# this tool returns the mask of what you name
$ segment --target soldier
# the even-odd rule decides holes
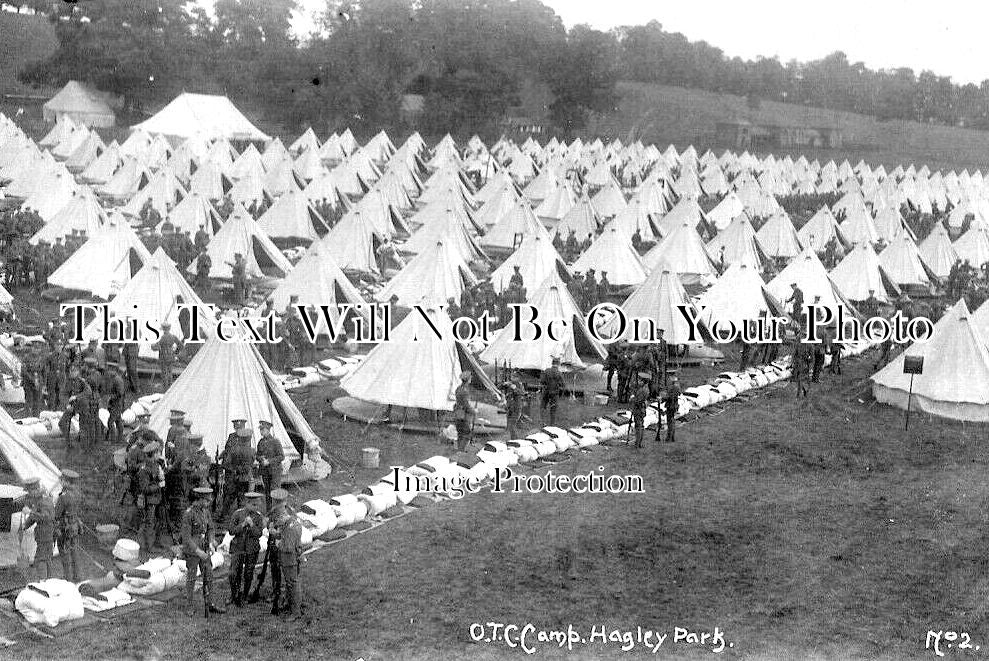
[[[601,278],[598,285],[598,295],[599,301],[604,301],[610,298],[612,286],[607,277],[607,271],[601,271]]]
[[[205,252],[210,239],[208,234],[205,230],[205,224],[200,224],[193,241],[196,252],[201,253]]]
[[[605,359],[604,368],[606,375],[606,392],[613,393],[612,384],[614,376],[618,373],[620,379],[620,355],[623,348],[623,341],[619,340],[607,348],[607,354]]]
[[[136,505],[140,522],[138,534],[141,543],[143,555],[148,557],[157,542],[158,530],[157,512],[162,502],[162,488],[164,484],[164,475],[158,457],[161,447],[158,442],[150,442],[143,447],[144,459],[138,469],[136,476]]]
[[[545,412],[548,408],[549,414],[549,424],[554,425],[559,401],[559,397],[565,386],[564,381],[559,369],[560,359],[554,356],[551,367],[543,371],[540,378],[542,390],[540,410],[545,421]]]
[[[140,377],[138,373],[138,361],[139,347],[138,342],[124,342],[122,345],[122,353],[125,367],[127,388],[134,393],[139,395],[142,391]]]
[[[475,410],[469,399],[470,393],[469,387],[471,378],[470,372],[464,371],[460,374],[461,382],[455,391],[455,401],[453,413],[457,435],[457,449],[463,452],[471,440]]]
[[[583,309],[587,311],[593,308],[600,300],[598,283],[596,279],[595,270],[592,268],[587,270],[584,285],[584,292]]]
[[[230,602],[241,608],[249,597],[254,577],[254,570],[260,549],[260,539],[266,523],[265,518],[259,509],[264,494],[252,491],[245,494],[246,504],[233,513],[228,531],[233,537],[230,544],[230,569],[229,580],[231,596]]]
[[[792,356],[791,369],[791,381],[796,384],[798,399],[802,394],[805,398],[809,392],[805,379],[806,377],[808,357],[806,348],[799,338],[795,337],[793,339],[794,344]]]
[[[277,608],[278,612],[290,615],[293,619],[297,619],[300,615],[301,600],[298,580],[303,556],[301,540],[302,532],[302,524],[295,516],[287,512],[282,512],[279,517],[278,524],[280,538],[278,546],[279,563],[282,576],[285,586],[286,599],[284,605],[279,605],[277,600],[273,606],[273,611]]]
[[[502,384],[502,390],[505,396],[506,404],[506,427],[509,440],[519,438],[518,427],[522,417],[522,405],[525,394],[524,388],[521,383],[510,377]]]
[[[207,251],[202,250],[196,259],[196,266],[195,287],[198,292],[202,294],[208,293],[210,288],[209,276],[212,264],[211,259]]]
[[[446,311],[451,320],[455,322],[459,317],[463,316],[461,308],[457,304],[454,298],[451,297],[447,299]]]
[[[841,368],[841,356],[843,347],[841,343],[835,341],[834,333],[829,330],[829,340],[830,351],[832,359],[829,368],[832,375],[839,375],[842,373]]]
[[[308,353],[306,347],[313,347],[306,333],[298,308],[293,307],[286,317],[285,324],[285,329],[287,333],[289,342],[296,351],[301,364],[303,364],[304,354]]]
[[[648,374],[644,374],[640,380],[640,384],[633,395],[631,402],[631,410],[635,439],[635,447],[640,449],[643,445],[644,429],[645,428],[644,419],[650,394],[648,383],[649,383]]]
[[[268,543],[266,551],[269,562],[269,571],[272,587],[272,605],[271,614],[275,615],[279,614],[279,605],[282,581],[282,571],[279,554],[278,545],[280,541],[280,530],[278,523],[284,515],[292,513],[287,503],[288,492],[282,489],[272,491],[271,498],[273,504],[268,513]]]
[[[106,386],[108,418],[105,440],[116,445],[123,440],[123,428],[122,415],[126,405],[126,389],[117,364],[111,364]]]
[[[667,370],[668,344],[665,338],[665,330],[662,328],[658,328],[656,342],[650,346],[652,357],[652,367],[651,371],[652,379],[652,393],[657,394],[666,386],[667,378]]]
[[[54,547],[54,506],[49,495],[41,489],[40,480],[35,476],[24,481],[23,485],[27,493],[24,507],[21,514],[25,517],[21,529],[25,530],[35,527],[34,536],[37,546],[32,566],[35,570],[37,578],[41,580],[41,569],[44,568],[44,579],[53,578],[52,563]]]
[[[79,415],[79,433],[80,445],[84,447],[93,447],[96,443],[96,430],[99,420],[97,415],[98,409],[98,399],[87,379],[79,378],[75,381],[79,390],[71,400],[72,409]]]
[[[21,366],[20,380],[23,387],[26,407],[31,416],[38,416],[41,409],[42,386],[38,368],[33,358],[29,358],[22,361]]]
[[[795,281],[791,283],[792,292],[791,296],[784,302],[788,303],[793,302],[791,317],[800,324],[801,318],[804,296],[802,291]]]
[[[233,286],[233,303],[238,306],[244,304],[247,285],[247,280],[246,271],[247,265],[242,253],[235,253],[234,257],[235,259],[233,263],[227,262],[227,265],[231,267],[231,275]]]
[[[65,373],[65,359],[64,354],[56,343],[51,349],[45,360],[43,368],[43,377],[47,398],[46,402],[49,410],[59,410],[62,405],[62,396]]]
[[[667,432],[665,442],[675,442],[675,419],[679,406],[679,398],[682,392],[680,388],[678,379],[675,375],[671,380],[663,395],[663,402]],[[661,425],[657,424],[657,428],[655,440],[659,441]]]
[[[168,465],[181,462],[188,451],[188,441],[187,443],[188,432],[183,424],[185,419],[185,412],[180,410],[170,410],[169,419],[170,426],[166,433],[164,448],[166,463]]]
[[[209,496],[214,492],[208,487],[196,487],[194,491],[194,503],[183,514],[181,530],[183,551],[186,562],[186,602],[187,612],[192,616],[193,596],[197,574],[201,573],[205,616],[225,613],[225,609],[217,606],[211,600],[213,574],[211,556],[215,549],[215,528],[209,512]]]
[[[207,451],[203,446],[203,434],[189,434],[190,452],[185,461],[183,470],[187,489],[186,496],[191,499],[193,489],[208,485],[209,472],[212,462]]]
[[[877,315],[882,304],[880,300],[875,295],[875,290],[871,289],[869,291],[869,297],[861,304],[860,308],[863,314],[867,317],[873,317]]]
[[[516,289],[520,291],[525,289],[523,277],[520,272],[520,265],[514,265],[513,269],[513,273],[509,281],[509,289]]]
[[[71,469],[62,469],[63,488],[54,510],[55,524],[54,534],[58,547],[63,569],[63,579],[75,583],[80,582],[78,552],[78,540],[82,531],[82,524],[79,515],[82,497],[78,487],[79,474]]]
[[[257,445],[256,454],[267,509],[271,506],[271,492],[280,488],[282,471],[282,463],[285,457],[280,441],[273,436],[272,431],[273,426],[270,421],[262,420],[258,422],[261,436]]]
[[[238,440],[225,448],[224,453],[225,489],[220,519],[223,519],[230,510],[231,506],[238,507],[243,506],[243,497],[251,488],[251,479],[254,462],[254,451],[251,445],[252,430],[246,426],[238,429],[237,434]]]
[[[171,325],[167,322],[162,322],[161,326],[162,334],[158,342],[152,345],[152,349],[157,349],[159,354],[158,363],[162,378],[162,388],[167,391],[172,382],[172,368],[175,362],[178,352],[181,351],[184,345],[182,340],[170,332]]]

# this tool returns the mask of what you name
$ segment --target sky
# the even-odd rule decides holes
[[[985,28],[989,14],[989,3],[984,0],[826,0],[811,3],[795,0],[548,0],[542,1],[554,9],[568,28],[583,22],[597,29],[659,21],[667,31],[681,32],[692,40],[703,40],[730,55],[751,59],[761,56],[804,61],[819,59],[836,50],[844,51],[851,62],[861,61],[871,68],[911,67],[918,75],[924,68],[949,77],[959,84],[989,79],[989,44]],[[299,0],[307,12],[325,6],[325,0]],[[302,17],[295,24],[303,31],[310,22]]]
[[[827,0],[812,2],[773,0],[694,0],[542,0],[555,10],[567,27],[583,22],[599,29],[658,21],[667,31],[680,32],[693,41],[703,40],[730,55],[750,59],[761,56],[804,61],[818,59],[838,49],[845,52],[850,62],[862,61],[871,68],[911,67],[916,73],[928,69],[962,84],[989,79],[989,42],[985,35],[989,4],[983,0]]]

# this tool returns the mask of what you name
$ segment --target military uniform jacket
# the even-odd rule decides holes
[[[548,369],[544,370],[541,376],[541,382],[545,394],[549,396],[558,396],[562,391],[564,387],[564,383],[562,375],[556,367],[551,367]]]
[[[60,539],[69,539],[77,537],[81,531],[81,521],[79,517],[80,506],[82,498],[80,492],[75,488],[66,488],[61,493],[54,509],[55,523],[55,532]]]
[[[27,529],[32,526],[36,526],[34,533],[35,539],[40,547],[43,543],[51,544],[54,540],[54,525],[55,521],[54,508],[52,501],[47,495],[43,495],[34,502],[30,504],[31,509],[31,513],[25,522],[23,528]]]
[[[189,487],[193,488],[206,485],[208,481],[210,467],[212,462],[208,454],[203,450],[197,450],[186,457],[184,464],[184,468]]]
[[[144,497],[144,506],[153,506],[161,503],[161,482],[163,479],[160,466],[156,463],[144,462],[138,469],[136,475],[137,486],[136,491],[136,495]]]
[[[258,511],[245,507],[236,510],[232,516],[229,531],[233,536],[230,546],[230,553],[256,553],[260,551],[260,539],[265,523],[264,516]],[[252,524],[247,524],[248,520]]]
[[[175,335],[170,332],[166,331],[158,342],[153,344],[152,348],[157,349],[159,356],[159,361],[166,364],[174,362],[177,351],[182,348],[182,341],[178,339]]]
[[[279,557],[282,565],[296,564],[301,556],[302,548],[301,540],[302,532],[302,524],[297,518],[292,517],[287,524],[281,527],[279,547]]]
[[[186,509],[182,516],[181,531],[182,547],[187,557],[194,557],[199,549],[209,553],[211,544],[214,538],[215,530],[213,521],[208,511],[193,506]]]
[[[681,391],[678,385],[671,385],[666,391],[664,399],[666,414],[668,417],[675,414],[677,412],[679,405],[679,399]]]
[[[259,461],[263,459],[268,463],[262,462],[262,468],[267,467],[269,470],[280,469],[281,464],[285,457],[281,444],[274,436],[263,436],[259,441],[256,452]]]
[[[232,446],[228,446],[225,452],[225,457],[224,466],[228,473],[228,478],[234,480],[246,482],[250,480],[252,470],[254,461],[254,451],[248,443],[238,441]]]

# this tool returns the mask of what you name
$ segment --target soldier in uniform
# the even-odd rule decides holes
[[[162,501],[162,488],[164,484],[164,475],[158,459],[158,454],[161,448],[160,444],[156,442],[150,442],[144,446],[143,450],[145,457],[137,471],[136,478],[136,502],[140,523],[138,534],[144,556],[148,557],[157,542],[158,528],[157,514]]]
[[[269,562],[269,573],[271,578],[272,592],[272,605],[271,614],[278,614],[282,582],[282,569],[280,561],[278,546],[280,539],[280,529],[278,523],[284,515],[291,515],[291,510],[287,504],[288,492],[283,489],[278,489],[273,491],[271,495],[272,505],[268,512],[268,545],[266,551]]]
[[[246,269],[247,265],[243,255],[239,252],[234,254],[235,261],[232,263],[228,262],[227,265],[231,267],[231,275],[233,287],[232,298],[234,304],[239,306],[244,304],[247,285]]]
[[[122,353],[124,361],[126,381],[128,389],[135,394],[140,394],[142,390],[141,387],[140,377],[138,373],[138,360],[139,346],[137,342],[124,342],[122,345]]]
[[[543,371],[540,378],[542,390],[540,410],[545,421],[545,412],[548,408],[549,416],[549,424],[554,426],[560,394],[564,391],[565,383],[559,369],[560,362],[559,358],[553,357],[551,367]]]
[[[642,378],[638,387],[633,395],[631,402],[631,411],[633,423],[635,439],[635,448],[642,448],[643,442],[645,426],[644,422],[648,401],[650,395],[648,378]]]
[[[170,332],[170,324],[162,321],[161,326],[162,335],[158,342],[153,344],[152,348],[157,350],[159,354],[158,360],[159,368],[161,373],[163,390],[168,390],[172,382],[172,368],[175,362],[176,356],[183,346],[182,340]]]
[[[226,610],[215,605],[211,599],[213,576],[211,556],[215,549],[215,528],[209,512],[209,497],[213,492],[209,487],[197,487],[194,491],[194,502],[183,514],[181,529],[183,552],[186,562],[186,604],[188,612],[192,614],[193,595],[197,574],[201,573],[205,616],[215,613],[222,614]]]
[[[604,369],[606,374],[606,392],[613,393],[612,384],[613,379],[617,373],[620,380],[620,356],[622,349],[623,341],[619,340],[608,347],[604,365]]]
[[[22,512],[25,517],[23,521],[22,530],[27,530],[36,525],[34,535],[37,546],[32,566],[35,570],[38,579],[42,579],[41,568],[45,569],[43,578],[52,578],[52,564],[54,545],[54,506],[50,497],[42,490],[39,478],[33,477],[24,481],[23,485],[27,493],[25,504]]]
[[[675,375],[671,380],[669,385],[664,392],[663,400],[665,412],[665,419],[667,431],[666,438],[666,442],[675,442],[675,417],[679,407],[679,398],[682,392],[680,388],[678,379]],[[659,441],[661,425],[657,424],[656,441]]]
[[[82,526],[79,513],[82,500],[82,496],[78,486],[79,474],[71,469],[62,469],[62,476],[63,487],[54,511],[55,523],[55,541],[57,542],[63,569],[63,579],[76,583],[80,581],[78,551],[79,540],[82,530]]]
[[[658,337],[656,343],[650,346],[652,357],[652,367],[651,371],[652,379],[652,390],[654,394],[658,394],[662,388],[666,386],[667,378],[667,368],[668,344],[664,335],[664,328],[657,329]]]
[[[193,243],[197,253],[200,253],[206,250],[210,239],[208,234],[205,230],[205,225],[201,223],[195,235]]]
[[[267,509],[271,506],[271,492],[280,488],[282,472],[282,463],[285,457],[280,441],[273,436],[272,431],[273,426],[270,421],[263,420],[258,422],[261,435],[256,450],[256,455]]]
[[[62,405],[62,394],[64,389],[65,367],[66,367],[64,354],[58,345],[54,344],[46,358],[43,369],[44,382],[47,393],[47,406],[49,410],[59,410]]]
[[[26,407],[31,416],[38,416],[41,409],[42,386],[38,368],[33,358],[22,360],[20,378],[24,393]]]
[[[231,507],[242,507],[244,494],[251,490],[251,483],[252,471],[255,459],[254,452],[251,444],[252,430],[245,426],[237,430],[237,440],[232,443],[228,440],[228,444],[224,451],[225,489],[220,519],[225,518],[226,514],[231,511]]]
[[[791,316],[798,324],[802,323],[801,316],[803,309],[804,295],[802,291],[799,287],[796,282],[791,282],[792,294],[785,302],[788,303],[793,302]]]
[[[518,433],[518,426],[521,421],[523,405],[523,399],[525,396],[524,386],[515,379],[508,377],[502,385],[502,390],[505,396],[506,404],[506,426],[508,435],[508,439],[516,439],[520,437]]]
[[[475,410],[470,401],[470,387],[471,374],[467,371],[463,371],[460,376],[461,382],[455,391],[455,401],[453,413],[457,435],[457,449],[463,452],[471,440]]]
[[[193,490],[197,487],[208,486],[209,472],[212,462],[207,451],[203,446],[203,434],[189,434],[190,453],[186,458],[184,466],[185,480],[187,487],[186,497],[191,499]]]
[[[272,609],[296,619],[300,616],[301,597],[298,580],[303,556],[301,543],[302,525],[300,521],[290,513],[282,511],[278,520],[279,537],[278,548],[279,564],[285,588],[286,598],[285,602],[282,606],[276,601]]]
[[[178,410],[171,410],[169,417],[170,426],[166,434],[164,451],[165,455],[166,465],[170,466],[183,461],[184,457],[189,451],[189,446],[188,441],[189,431],[185,426],[185,412]]]
[[[123,440],[123,428],[122,415],[126,405],[126,389],[117,364],[110,364],[107,382],[107,409],[109,414],[105,439],[116,445]]]
[[[195,262],[196,266],[195,287],[200,294],[204,294],[208,292],[210,288],[209,276],[212,265],[211,258],[206,250],[202,250],[197,257]]]
[[[229,580],[231,597],[230,602],[239,607],[243,606],[249,597],[254,577],[254,570],[260,549],[260,538],[266,524],[265,518],[261,511],[261,505],[263,494],[252,491],[245,494],[246,504],[234,511],[228,531],[233,537],[230,546],[230,569]]]

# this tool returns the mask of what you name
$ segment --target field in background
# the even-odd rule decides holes
[[[595,119],[589,131],[607,138],[638,139],[664,146],[671,143],[682,149],[693,143],[697,149],[728,147],[715,141],[715,126],[717,122],[758,117],[759,121],[802,126],[834,125],[840,127],[846,144],[840,150],[802,148],[773,151],[779,153],[805,154],[810,158],[840,161],[847,158],[854,164],[861,158],[874,165],[882,164],[889,168],[902,164],[916,163],[944,169],[989,168],[989,132],[895,120],[883,121],[864,115],[762,100],[759,111],[750,110],[744,97],[692,89],[622,81],[616,86],[620,99],[616,111]]]

